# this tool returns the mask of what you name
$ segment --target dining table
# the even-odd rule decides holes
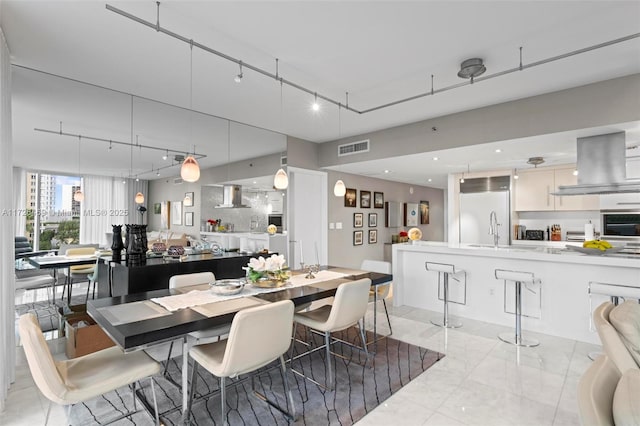
[[[186,415],[188,391],[188,356],[186,356],[188,334],[195,331],[227,325],[231,323],[236,313],[243,309],[284,300],[291,300],[297,308],[322,299],[334,296],[338,287],[344,283],[369,277],[373,286],[388,284],[392,281],[392,275],[388,274],[330,266],[324,266],[311,277],[303,271],[292,271],[292,275],[287,285],[277,288],[259,288],[247,283],[241,293],[233,296],[217,296],[212,294],[208,284],[177,289],[166,289],[91,300],[87,301],[87,312],[104,331],[123,351],[128,352],[150,348],[159,344],[180,339],[184,342],[182,362],[182,415]],[[187,300],[199,300],[198,304],[190,307]],[[377,329],[374,319],[373,332],[375,346]],[[148,403],[144,405],[151,412],[152,408]],[[182,308],[179,304],[185,301],[186,305]]]
[[[67,288],[68,299],[70,304],[71,295],[70,266],[77,266],[95,264],[97,260],[97,255],[72,255],[68,256],[64,255],[45,255],[43,256],[39,256],[25,257],[29,265],[37,269],[46,270],[52,270],[53,275],[52,290],[52,302],[55,306],[55,289],[58,279],[57,273],[58,269],[67,269],[66,280],[66,284],[69,284]]]

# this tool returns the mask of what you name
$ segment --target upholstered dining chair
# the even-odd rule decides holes
[[[288,416],[289,420],[295,420],[295,409],[291,391],[288,382],[287,369],[283,355],[288,350],[291,340],[293,322],[294,304],[289,300],[282,301],[245,309],[238,312],[233,319],[228,338],[218,342],[196,346],[189,350],[189,355],[194,361],[187,414],[187,420],[191,410],[197,375],[197,365],[201,366],[220,379],[221,409],[221,424],[227,425],[227,414],[225,385],[226,379],[252,372],[271,363],[279,358],[282,371],[284,389],[288,399],[289,413],[254,390],[261,399]]]
[[[593,319],[597,331],[603,346],[604,352],[621,374],[630,369],[636,369],[640,368],[636,362],[616,329],[612,324],[610,320],[610,315],[613,309],[618,307],[612,303],[608,301],[603,303],[594,310]],[[624,302],[627,303],[636,303],[634,302]]]
[[[68,293],[69,297],[69,304],[72,293],[72,286],[75,281],[90,281],[90,276],[94,273],[97,268],[97,264],[69,266],[69,275],[67,279],[69,287]],[[70,248],[65,251],[65,256],[90,256],[95,254],[96,250],[94,247],[81,247],[77,248]]]
[[[386,302],[386,298],[388,297],[392,283],[388,283],[386,284],[382,284],[371,288],[369,294],[369,303],[382,301],[386,316],[389,328],[389,335],[392,335],[392,328]],[[390,262],[366,259],[362,263],[360,269],[367,271],[382,273],[387,274],[391,274],[392,270]],[[377,309],[376,305],[373,309]]]
[[[68,416],[73,405],[85,401],[122,387],[132,384],[134,396],[134,411],[123,414],[110,422],[128,417],[136,413],[135,383],[145,378],[150,378],[155,414],[155,423],[159,426],[159,421],[153,376],[161,370],[161,366],[144,352],[140,351],[125,354],[117,347],[112,347],[77,358],[64,361],[54,361],[35,315],[26,313],[19,318],[19,333],[29,367],[36,385],[49,401],[45,422],[47,425],[51,407],[51,402],[68,406]]]
[[[292,371],[329,390],[335,389],[335,379],[332,371],[331,342],[331,333],[344,330],[358,323],[364,352],[368,355],[364,330],[364,325],[360,323],[366,312],[369,301],[369,291],[371,287],[371,280],[367,278],[346,283],[340,284],[336,291],[332,304],[323,306],[306,312],[299,312],[294,315],[294,340],[296,326],[299,324],[323,333],[325,343],[321,346],[296,356],[295,359],[324,348],[326,349],[326,360],[327,382],[325,386],[295,370]],[[293,363],[293,345],[290,357]]]
[[[230,329],[230,325],[223,325],[225,326],[213,327],[208,329],[195,331],[190,333],[184,338],[183,349],[183,355],[186,356],[190,347],[196,344],[210,343],[214,341],[220,340],[221,336],[228,334]],[[169,284],[169,288],[176,289],[191,286],[214,283],[215,279],[215,275],[211,272],[194,273],[177,275],[170,277]],[[166,375],[172,352],[174,342],[171,342],[163,375]]]

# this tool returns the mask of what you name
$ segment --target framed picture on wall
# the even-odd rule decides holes
[[[356,207],[356,204],[357,190],[352,188],[347,188],[344,197],[344,206],[347,207]]]
[[[153,208],[153,213],[156,214],[161,214],[161,203],[154,203]]]
[[[419,207],[418,203],[404,203],[404,226],[414,226],[418,225],[419,213]]]
[[[182,225],[182,202],[180,201],[173,201],[175,202],[171,202],[171,215],[172,219],[171,224],[174,225]]]
[[[429,201],[423,201],[420,201],[420,224],[429,224]]]
[[[194,192],[186,192],[185,195],[183,202],[183,206],[186,207],[193,207],[194,205]]]
[[[384,208],[384,194],[381,192],[374,192],[374,208]]]
[[[363,213],[354,213],[354,215],[353,224],[354,228],[359,228],[363,227]]]
[[[372,231],[370,228],[369,233],[368,242],[369,244],[373,244],[377,243],[377,230],[373,229]]]
[[[368,217],[368,221],[369,227],[377,227],[377,213],[369,213]]]
[[[363,245],[363,231],[361,230],[357,231],[354,231],[353,236],[353,245],[355,246],[359,245]]]
[[[170,212],[171,202],[169,201],[164,201],[160,203],[161,207],[161,229],[169,229],[170,227]]]
[[[371,206],[371,192],[369,191],[365,191],[361,190],[360,193],[360,204],[361,208],[370,208]]]
[[[193,226],[194,218],[194,212],[185,212],[185,226]]]

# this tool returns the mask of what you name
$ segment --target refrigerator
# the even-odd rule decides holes
[[[496,212],[497,220],[500,225],[498,229],[500,245],[508,245],[510,242],[510,202],[509,191],[487,191],[481,192],[460,193],[459,214],[459,233],[460,243],[494,245],[494,236],[489,234],[490,224],[490,215],[492,211]]]

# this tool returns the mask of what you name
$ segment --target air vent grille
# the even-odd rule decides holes
[[[349,155],[365,152],[369,152],[369,146],[370,140],[366,140],[358,141],[347,144],[339,145],[338,148],[338,157]]]
[[[287,156],[281,156],[280,165],[282,166],[286,166],[287,164]]]
[[[181,178],[174,178],[174,184],[179,185],[177,184],[181,184],[183,183],[183,179]]]

